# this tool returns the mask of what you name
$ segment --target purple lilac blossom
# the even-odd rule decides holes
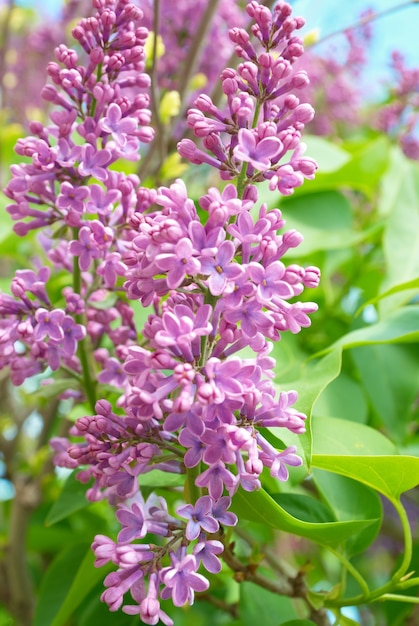
[[[285,231],[281,212],[258,203],[257,182],[266,179],[285,196],[315,173],[315,163],[304,155],[301,132],[314,113],[291,92],[307,84],[306,74],[291,67],[303,51],[301,41],[292,34],[303,25],[301,18],[291,18],[291,6],[281,1],[272,11],[254,1],[247,4],[247,15],[254,19],[253,40],[239,25],[230,30],[229,37],[242,61],[238,68],[223,70],[222,82],[230,117],[226,117],[205,94],[198,97],[187,119],[207,151],[194,154],[218,167],[221,178],[237,179],[237,187],[229,183],[222,192],[211,187],[198,203],[207,216],[203,223],[182,179],[152,191],[141,187],[138,177],[109,169],[120,158],[136,158],[141,143],[152,140],[146,90],[151,80],[144,74],[146,29],[142,22],[142,11],[127,0],[93,0],[96,17],[80,21],[72,33],[88,57],[85,68],[75,51],[60,45],[48,70],[51,81],[42,94],[61,111],[51,115],[52,127],[32,123],[33,137],[18,142],[18,152],[32,160],[15,167],[5,193],[13,202],[8,208],[20,235],[45,226],[43,244],[53,268],[74,275],[73,285],[63,288],[66,309],[54,308],[47,295],[48,272],[15,276],[13,296],[0,295],[0,312],[9,324],[0,326],[0,366],[10,365],[15,384],[49,366],[55,371],[62,365],[81,379],[85,373],[79,348],[85,337],[98,370],[94,385],[114,385],[120,393],[115,407],[105,398],[97,400],[91,413],[77,420],[69,432],[76,440],[53,438],[56,465],[76,469],[82,483],[94,479],[86,494],[91,502],[107,498],[122,526],[116,541],[98,534],[93,543],[97,567],[111,561],[117,569],[106,576],[102,598],[113,612],[120,608],[147,623],[173,623],[161,609],[158,597],[172,600],[175,606],[194,603],[195,592],[206,591],[210,583],[197,569],[216,573],[221,569],[222,526],[236,526],[238,519],[229,509],[237,489],[258,490],[264,467],[280,480],[288,479],[288,467],[302,463],[293,446],[279,451],[272,447],[258,429],[274,426],[302,434],[306,416],[292,408],[298,396],[294,391],[277,392],[272,381],[275,362],[268,354],[283,332],[297,332],[309,324],[315,303],[294,301],[305,288],[318,286],[319,271],[283,263],[284,254],[303,239],[294,231]],[[141,491],[143,476],[154,470],[186,476],[198,497],[187,496],[172,515],[164,498],[151,494],[145,501]],[[140,346],[130,300],[154,307],[146,320]],[[163,538],[159,546],[147,542],[149,533]],[[179,150],[193,154],[190,143],[181,142]],[[26,347],[22,355],[14,349],[18,340]],[[125,604],[128,591],[135,605]],[[241,356],[244,348],[254,356]]]
[[[300,143],[303,127],[313,119],[314,111],[310,104],[301,103],[295,92],[306,86],[309,81],[305,70],[295,70],[293,65],[303,54],[303,42],[293,33],[304,25],[304,19],[291,17],[291,6],[284,2],[279,2],[272,11],[256,2],[249,2],[246,8],[248,14],[255,22],[252,32],[256,41],[252,42],[248,33],[242,28],[234,28],[229,31],[230,38],[235,45],[236,53],[242,61],[237,69],[227,68],[221,74],[223,90],[228,102],[228,112],[224,113],[215,105],[209,96],[198,96],[188,114],[188,124],[196,136],[202,138],[207,152],[195,150],[188,139],[180,141],[178,147],[179,154],[195,163],[205,162],[219,169],[221,177],[225,179],[239,178],[241,185],[269,180],[271,190],[278,189],[283,195],[289,195],[307,179],[313,179],[317,165],[311,158],[302,158],[305,145]],[[280,55],[274,53],[275,48],[279,49]]]
[[[61,43],[55,50],[57,62],[48,64],[48,73],[52,83],[44,87],[43,96],[57,107],[50,112],[51,125],[44,126],[39,122],[30,122],[32,136],[18,141],[15,151],[31,160],[11,168],[12,177],[4,192],[14,202],[6,207],[15,223],[14,231],[24,237],[29,231],[50,228],[40,238],[50,261],[56,270],[71,272],[75,260],[82,274],[80,292],[72,295],[64,310],[54,310],[47,295],[48,276],[40,274],[35,290],[31,284],[23,284],[21,269],[13,280],[16,303],[11,311],[9,296],[0,295],[0,314],[9,314],[11,323],[4,330],[0,350],[1,367],[10,365],[13,383],[21,384],[25,378],[50,366],[55,370],[62,364],[79,375],[81,368],[77,354],[79,344],[88,334],[95,349],[104,334],[110,336],[116,351],[136,337],[132,312],[117,298],[114,306],[105,310],[98,305],[107,296],[100,283],[92,290],[90,271],[101,277],[104,289],[114,289],[119,279],[127,270],[121,258],[126,251],[126,220],[136,209],[139,181],[136,176],[110,171],[108,167],[126,154],[126,144],[132,145],[138,159],[140,143],[152,139],[146,89],[151,80],[144,72],[144,47],[147,31],[142,24],[142,10],[124,0],[108,4],[94,2],[98,12],[93,20],[83,19],[73,30],[73,35],[88,56],[88,68],[84,67],[78,53]],[[126,78],[132,72],[136,73],[135,83],[142,89],[141,96],[136,96]],[[102,361],[104,370],[116,365]],[[77,315],[77,322],[71,322],[71,315]],[[115,329],[115,319],[119,319],[119,327]],[[63,291],[64,296],[70,288],[69,284]],[[27,367],[21,367],[24,358]],[[16,349],[18,339],[20,352]]]

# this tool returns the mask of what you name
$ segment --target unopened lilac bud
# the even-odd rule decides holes
[[[312,159],[308,157],[304,157],[299,159],[295,163],[293,160],[293,165],[303,174],[305,178],[310,179],[314,178],[315,173],[318,167],[317,163]]]
[[[145,42],[149,34],[148,28],[142,27],[141,26],[135,29],[135,36],[139,44],[144,45]]]
[[[243,196],[243,200],[248,200],[254,202],[252,203],[256,203],[258,199],[258,191],[256,186],[254,185],[247,185],[244,191]]]
[[[300,89],[305,87],[310,83],[307,73],[303,70],[298,72],[292,77],[291,83],[292,87],[296,89]]]
[[[26,340],[33,336],[33,327],[31,322],[29,319],[19,323],[17,327],[17,333],[20,339],[22,340]]]
[[[96,401],[95,410],[96,410],[98,414],[105,416],[105,417],[112,413],[112,408],[111,404],[107,400],[103,399]]]
[[[109,60],[107,66],[108,71],[117,72],[122,68],[125,63],[125,59],[124,56],[119,52],[117,52],[112,54],[109,58]]]
[[[293,229],[291,230],[286,232],[283,236],[282,242],[288,249],[291,248],[295,248],[299,246],[303,240],[303,236],[297,231]]]
[[[104,54],[103,50],[99,47],[95,47],[90,51],[89,55],[91,62],[97,66],[98,65],[103,62],[104,58]]]
[[[148,89],[149,88],[151,83],[151,79],[149,75],[144,73],[140,73],[136,78],[136,86],[140,88]]]
[[[60,75],[61,69],[59,65],[58,64],[54,62],[50,62],[47,66],[47,72],[48,74],[55,84],[59,85],[61,82]]]
[[[69,48],[63,44],[62,44],[55,48],[55,53],[56,57],[59,62],[64,64],[68,69],[77,67],[78,57],[76,51]]]
[[[117,47],[121,50],[128,48],[130,48],[135,45],[136,41],[136,38],[134,33],[130,31],[121,33],[123,34],[118,38],[117,43]]]
[[[299,40],[294,42],[289,45],[284,53],[285,58],[286,58],[292,61],[293,60],[302,56],[304,52],[304,48],[302,42]]]
[[[108,8],[101,13],[100,18],[101,21],[106,30],[110,30],[112,27],[116,22],[116,16],[115,12]]]
[[[238,88],[238,84],[235,78],[226,77],[222,82],[222,86],[224,94],[228,96],[228,95],[232,95],[236,93]]]
[[[295,109],[300,103],[300,99],[296,96],[293,94],[288,94],[284,99],[283,105],[285,109],[291,110]]]
[[[142,10],[138,7],[131,3],[125,6],[122,11],[119,17],[119,20],[136,21],[141,20],[144,14]]]
[[[305,286],[309,288],[315,288],[319,285],[320,279],[320,272],[319,268],[313,266],[309,266],[304,269],[304,274],[303,281]]]

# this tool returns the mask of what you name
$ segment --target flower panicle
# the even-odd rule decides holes
[[[301,244],[302,237],[295,229],[287,230],[280,210],[259,202],[256,184],[264,180],[286,196],[315,172],[315,163],[304,155],[301,133],[314,112],[293,93],[308,83],[305,72],[292,67],[304,50],[295,32],[304,24],[283,1],[271,11],[254,1],[247,4],[247,14],[254,22],[250,34],[239,26],[229,30],[241,62],[236,70],[228,67],[220,75],[229,112],[222,111],[203,93],[188,112],[188,124],[203,141],[203,149],[187,138],[179,143],[179,152],[194,162],[213,165],[228,182],[221,191],[211,186],[195,205],[183,180],[153,189],[142,186],[138,177],[111,169],[119,159],[137,159],[140,146],[152,140],[144,46],[147,34],[141,10],[127,0],[93,0],[94,16],[82,19],[72,31],[82,54],[61,44],[56,51],[57,62],[47,66],[51,82],[43,91],[45,99],[55,105],[49,126],[32,123],[33,136],[18,142],[17,151],[30,161],[14,166],[6,194],[13,202],[8,208],[19,236],[38,229],[49,264],[72,279],[53,301],[49,267],[16,273],[11,296],[0,295],[0,355],[2,365],[11,365],[15,384],[47,368],[72,374],[81,385],[63,394],[78,401],[87,396],[95,410],[75,421],[67,437],[52,439],[56,465],[76,470],[79,481],[91,483],[86,494],[90,501],[108,499],[122,528],[115,540],[98,534],[92,545],[98,567],[110,562],[117,568],[105,578],[102,599],[112,611],[122,609],[150,624],[174,622],[161,608],[160,600],[171,599],[175,607],[194,602],[195,593],[206,591],[210,583],[201,572],[219,573],[224,546],[223,527],[234,527],[239,519],[230,509],[235,492],[259,490],[264,469],[280,481],[288,480],[289,468],[303,463],[294,446],[275,448],[262,431],[272,427],[303,434],[306,416],[294,408],[298,396],[294,390],[278,392],[273,382],[275,361],[269,354],[284,332],[297,333],[309,325],[316,303],[297,300],[304,290],[319,285],[319,269],[285,262],[287,252]],[[180,476],[185,502],[171,512],[163,496],[142,497],[143,477],[154,469]],[[151,308],[139,343],[132,301]],[[109,400],[108,388],[119,390],[115,407]],[[99,401],[89,393],[90,381],[100,390]],[[152,535],[160,537],[158,546],[151,542]],[[128,591],[134,604],[126,603]]]
[[[218,169],[222,178],[227,180],[237,178],[242,180],[241,187],[268,179],[271,190],[277,190],[284,195],[289,195],[307,179],[312,179],[318,166],[310,157],[304,156],[305,144],[301,142],[301,135],[305,125],[313,119],[314,111],[311,105],[300,101],[295,92],[304,88],[310,82],[305,70],[295,70],[293,66],[303,53],[303,41],[293,33],[304,25],[304,19],[292,17],[290,4],[279,2],[272,11],[257,2],[250,2],[245,9],[255,22],[252,28],[255,44],[247,31],[241,28],[230,29],[230,38],[235,43],[237,56],[242,60],[237,69],[227,68],[221,74],[223,92],[227,97],[228,110],[224,111],[218,108],[207,94],[198,96],[188,114],[188,125],[193,131],[195,136],[202,139],[204,151],[189,139],[182,139],[177,146],[180,155],[194,163],[206,163]]]

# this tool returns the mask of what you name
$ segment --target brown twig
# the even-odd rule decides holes
[[[341,29],[332,32],[305,46],[307,49],[313,47],[347,31],[350,31],[361,27],[391,14],[415,4],[419,4],[419,0],[409,0],[407,1],[384,10],[370,13],[362,17],[355,22]]]
[[[13,11],[15,7],[15,0],[9,0],[5,9],[4,21],[1,28],[0,37],[1,44],[0,51],[0,78],[2,79],[6,72],[6,56],[8,48],[10,33],[10,24]],[[6,105],[6,100],[5,96],[6,92],[4,89],[0,89],[0,108],[4,108]]]
[[[285,574],[274,579],[269,578],[263,575],[258,572],[258,564],[254,563],[244,563],[234,555],[234,544],[224,542],[224,550],[222,557],[224,561],[234,573],[234,578],[238,583],[246,581],[251,582],[278,595],[299,599],[304,601],[309,611],[309,616],[312,621],[319,626],[331,626],[327,612],[323,608],[317,609],[312,606],[308,600],[308,590],[305,583],[305,572],[303,568],[293,576],[289,576]],[[245,540],[252,546],[253,541],[249,538]]]

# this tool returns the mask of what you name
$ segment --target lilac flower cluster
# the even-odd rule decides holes
[[[162,585],[161,598],[171,597],[177,606],[193,599],[193,591],[204,591],[209,583],[196,573],[200,560],[210,573],[220,566],[210,550],[222,551],[222,544],[211,536],[218,531],[218,511],[223,507],[223,524],[234,519],[226,512],[239,485],[248,492],[260,488],[260,474],[265,466],[279,481],[288,479],[288,467],[302,464],[293,445],[279,452],[261,433],[259,428],[280,427],[299,434],[305,431],[305,416],[292,408],[297,398],[295,391],[277,393],[272,382],[275,361],[268,356],[273,344],[287,330],[296,333],[310,324],[308,315],[318,307],[312,302],[287,302],[306,287],[316,287],[320,276],[316,267],[285,266],[280,258],[302,240],[295,230],[277,234],[284,224],[279,210],[261,206],[255,220],[250,216],[258,197],[254,186],[247,187],[242,200],[231,183],[221,193],[213,187],[199,202],[209,215],[204,227],[199,221],[194,203],[188,198],[183,182],[179,179],[170,188],[162,187],[157,192],[154,203],[163,209],[133,216],[138,231],[124,260],[127,265],[127,296],[154,305],[155,312],[148,318],[143,333],[147,345],[127,347],[127,357],[119,369],[124,394],[118,402],[125,415],[118,415],[104,399],[96,404],[97,415],[78,419],[70,434],[84,439],[78,444],[55,438],[56,463],[71,468],[87,466],[78,476],[84,481],[95,479],[87,495],[93,501],[106,496],[113,503],[128,499],[131,513],[122,517],[142,535],[122,531],[109,557],[120,569],[104,581],[110,588],[102,596],[112,609],[120,606],[129,585],[144,622],[144,582],[139,593],[134,582],[153,572],[155,582],[150,587],[157,613],[163,619],[154,593]],[[188,488],[197,492],[197,502],[177,508],[178,515],[188,520],[186,524],[162,515],[160,508],[153,517],[140,497],[141,476],[153,469],[188,474],[192,483]],[[170,538],[166,548],[146,548],[128,544],[149,532],[158,518],[160,535]],[[93,544],[98,558],[111,541],[104,537]],[[163,567],[162,552],[171,556],[172,568]],[[244,359],[240,351],[250,347],[256,356]],[[196,541],[191,555],[185,548]],[[135,612],[130,605],[123,610]]]
[[[141,145],[153,139],[146,90],[150,80],[144,72],[144,44],[147,33],[141,22],[141,11],[126,0],[93,0],[96,16],[82,20],[72,32],[87,56],[84,67],[75,51],[60,45],[56,51],[59,62],[47,66],[53,84],[44,88],[44,97],[58,107],[51,114],[52,126],[30,125],[34,136],[19,142],[16,150],[31,161],[14,166],[6,194],[14,201],[8,208],[20,236],[42,227],[42,242],[50,264],[73,280],[58,294],[48,285],[49,267],[17,273],[10,296],[0,295],[2,367],[10,364],[16,384],[49,365],[52,370],[63,369],[82,385],[66,393],[85,394],[96,414],[79,418],[69,432],[76,440],[53,438],[56,465],[78,470],[80,481],[91,482],[86,496],[93,501],[105,498],[116,507],[121,529],[116,541],[99,534],[93,544],[97,566],[111,562],[118,568],[106,577],[103,599],[113,611],[121,607],[128,590],[135,604],[122,606],[125,613],[139,614],[144,624],[173,623],[160,607],[160,599],[171,598],[176,607],[194,601],[194,593],[205,591],[209,584],[200,567],[214,574],[221,570],[222,526],[235,526],[238,517],[229,510],[237,489],[258,490],[264,468],[281,481],[288,479],[288,467],[302,464],[294,446],[277,450],[263,430],[278,427],[298,434],[305,431],[305,416],[293,408],[297,398],[296,391],[277,391],[273,382],[275,360],[268,355],[286,330],[295,333],[310,325],[309,315],[318,308],[314,303],[295,301],[305,289],[318,286],[319,269],[282,262],[288,250],[301,244],[302,236],[294,230],[285,231],[281,212],[258,203],[257,182],[266,179],[285,195],[314,175],[315,162],[302,156],[301,130],[314,113],[309,105],[301,105],[292,91],[308,83],[306,73],[293,71],[292,64],[303,52],[301,40],[292,33],[303,25],[301,18],[292,18],[290,5],[280,1],[272,12],[256,2],[248,3],[247,14],[256,21],[252,29],[258,53],[246,31],[235,27],[229,33],[244,63],[221,74],[231,117],[225,117],[206,95],[199,96],[187,119],[213,156],[198,149],[190,139],[179,143],[179,153],[192,155],[192,161],[215,164],[223,179],[238,179],[221,190],[212,187],[198,201],[206,218],[203,223],[182,179],[156,189],[141,187],[139,178],[109,169],[120,158],[136,159]],[[152,495],[145,501],[140,489],[145,475],[155,469],[186,476],[183,498],[172,515],[164,498]],[[130,300],[153,307],[138,342]],[[282,160],[292,150],[288,163]]]
[[[243,61],[237,69],[227,68],[221,74],[223,90],[228,102],[228,112],[221,111],[206,94],[195,99],[194,107],[188,111],[188,124],[196,136],[202,138],[206,151],[200,149],[189,139],[182,140],[178,146],[179,153],[193,163],[206,163],[219,169],[222,178],[229,179],[239,177],[241,192],[246,184],[269,179],[271,190],[277,189],[284,195],[290,194],[306,180],[314,177],[316,165],[312,159],[304,157],[305,145],[301,143],[301,133],[305,125],[313,119],[314,111],[311,105],[301,103],[294,91],[302,88],[309,82],[305,70],[294,71],[293,64],[304,52],[302,40],[293,33],[304,25],[304,19],[291,17],[291,6],[284,2],[279,2],[272,11],[256,2],[250,2],[245,9],[255,23],[252,32],[256,41],[254,46],[248,32],[241,28],[230,29],[230,37],[236,47],[236,53]]]
[[[363,71],[367,65],[368,59],[367,49],[372,37],[370,21],[372,17],[370,10],[360,16],[363,27],[345,31],[346,49],[344,54],[333,46],[328,47],[323,53],[319,54],[309,48],[303,58],[303,66],[309,74],[310,82],[302,89],[300,97],[303,102],[312,103],[316,111],[316,115],[308,127],[308,131],[316,135],[326,136],[345,137],[362,123]]]
[[[82,15],[83,5],[83,0],[69,0],[62,4],[61,10],[55,19],[46,19],[36,20],[33,10],[27,9],[27,16],[23,12],[21,6],[4,1],[0,3],[2,29],[6,26],[5,21],[8,20],[8,26],[1,43],[2,68],[3,72],[2,81],[1,103],[2,109],[6,111],[8,121],[20,123],[26,125],[36,111],[41,116],[45,108],[41,95],[41,89],[45,80],[45,59],[52,57],[55,47],[67,41],[71,23]]]
[[[405,60],[400,53],[394,52],[392,56],[392,68],[397,80],[396,86],[390,92],[389,102],[379,110],[375,124],[379,129],[398,139],[405,155],[411,159],[419,161],[419,68],[406,68]]]
[[[43,229],[42,240],[49,259],[57,270],[65,270],[73,280],[62,293],[62,308],[55,308],[47,294],[48,270],[18,272],[11,288],[16,299],[0,293],[0,314],[9,316],[2,324],[0,360],[2,366],[11,365],[13,383],[21,384],[25,378],[43,370],[48,365],[54,371],[62,364],[79,374],[81,368],[76,357],[77,344],[88,334],[94,345],[105,332],[118,344],[123,336],[136,339],[131,312],[122,300],[113,299],[115,306],[104,311],[99,304],[104,298],[103,289],[113,289],[126,269],[123,259],[127,218],[137,207],[138,178],[108,169],[120,158],[138,160],[140,144],[153,139],[148,106],[149,98],[143,91],[151,82],[144,70],[144,47],[147,31],[141,24],[142,11],[125,0],[106,2],[95,0],[96,16],[81,20],[72,32],[86,56],[86,64],[79,64],[78,52],[61,45],[56,48],[57,63],[50,63],[47,69],[53,83],[45,86],[42,96],[57,107],[50,114],[52,125],[45,127],[34,121],[30,126],[34,136],[17,141],[16,152],[31,161],[12,166],[12,177],[4,192],[14,202],[5,207],[16,222],[14,230],[21,237],[36,229]],[[116,317],[121,320],[119,332],[110,326]]]

